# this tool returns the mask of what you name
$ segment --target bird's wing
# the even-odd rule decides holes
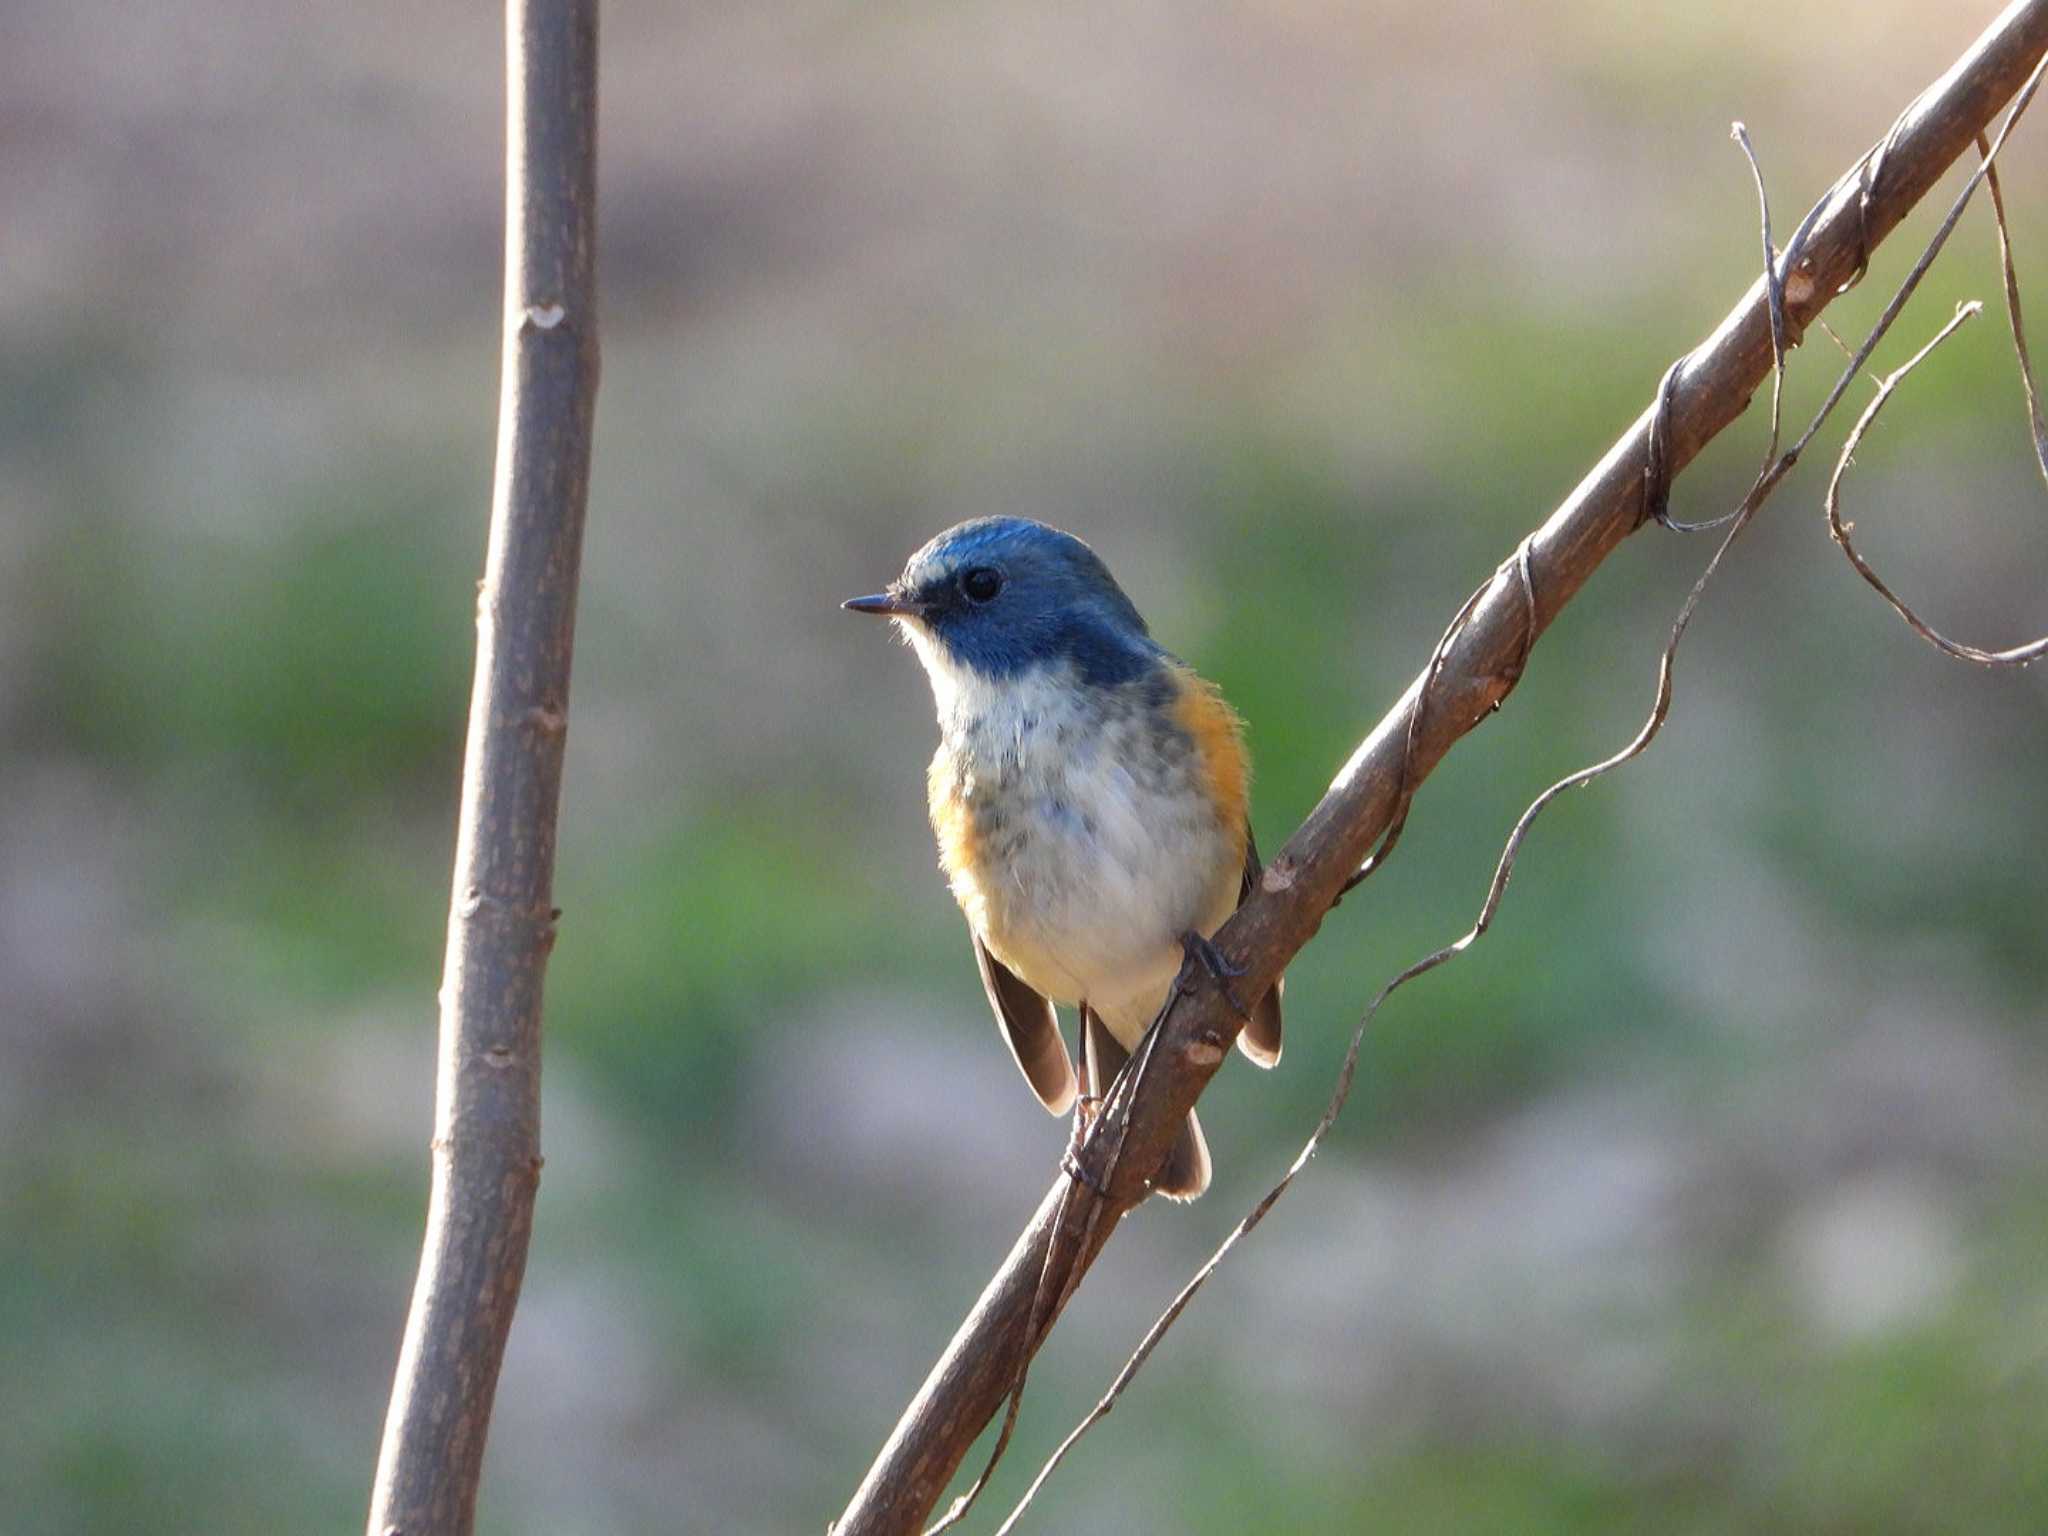
[[[1282,1023],[1281,1000],[1283,981],[1277,979],[1274,985],[1253,1007],[1249,1019],[1237,1037],[1238,1046],[1252,1062],[1263,1068],[1270,1068],[1277,1064],[1282,1051]],[[1247,822],[1245,844],[1245,858],[1238,903],[1240,908],[1256,887],[1263,870],[1251,829]]]
[[[1074,1103],[1077,1091],[1074,1067],[1059,1029],[1053,1005],[1004,966],[976,934],[973,944],[981,978],[1005,1039],[1017,1063],[1039,1100],[1051,1114],[1064,1114]]]

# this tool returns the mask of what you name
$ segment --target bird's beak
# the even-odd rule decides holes
[[[903,598],[893,593],[886,592],[847,600],[842,605],[844,609],[855,612],[890,617],[921,617],[924,611],[923,605]]]

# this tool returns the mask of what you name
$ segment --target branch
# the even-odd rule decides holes
[[[525,1263],[538,1178],[542,981],[558,918],[551,896],[577,589],[598,371],[595,283],[596,0],[507,0],[508,119],[505,323],[497,458],[443,981],[431,1199],[422,1257],[390,1401],[368,1523],[369,1536],[465,1536],[471,1529],[493,1397]]]
[[[1430,664],[1351,756],[1320,803],[1268,867],[1258,890],[1213,938],[1244,973],[1237,990],[1253,998],[1270,986],[1385,840],[1397,833],[1413,792],[1451,746],[1505,701],[1536,640],[1618,544],[1661,508],[1668,481],[1742,413],[1774,365],[1770,287],[1781,285],[1787,341],[1794,346],[1837,293],[1861,276],[1873,251],[1982,131],[2048,49],[2048,0],[2015,0],[1957,63],[1918,98],[1817,204],[1776,272],[1760,278],[1714,332],[1669,371],[1658,398],[1460,613]],[[1069,1198],[1070,1180],[1059,1178],[906,1411],[834,1529],[839,1536],[916,1532],[1120,1220],[1145,1195],[1144,1173],[1161,1165],[1183,1118],[1219,1066],[1241,1023],[1218,987],[1191,970],[1099,1115],[1081,1160],[1104,1178],[1106,1196]]]

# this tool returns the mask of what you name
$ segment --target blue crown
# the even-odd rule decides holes
[[[1148,673],[1165,658],[1138,612],[1095,552],[1075,536],[1031,519],[988,517],[964,522],[939,534],[912,556],[892,591],[929,629],[955,661],[989,677],[1008,677],[1052,663],[1071,662],[1088,685],[1112,687]]]

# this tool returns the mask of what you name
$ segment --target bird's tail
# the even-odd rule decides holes
[[[1172,1151],[1154,1183],[1154,1191],[1171,1199],[1185,1202],[1197,1198],[1208,1188],[1212,1174],[1211,1159],[1196,1114],[1191,1110]]]

